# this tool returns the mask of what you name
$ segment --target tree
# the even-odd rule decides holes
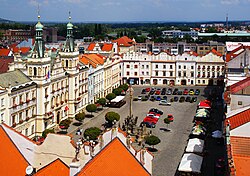
[[[107,100],[109,100],[109,103],[112,99],[116,98],[116,94],[112,93],[109,93],[106,97]]]
[[[120,115],[118,113],[114,112],[110,111],[112,112],[107,112],[105,116],[105,120],[109,122],[108,123],[112,124],[112,123],[114,120],[119,121],[120,119]]]
[[[88,135],[89,139],[90,140],[96,140],[99,135],[101,134],[101,130],[99,128],[95,127],[90,127],[92,128],[87,128],[84,132],[84,136],[86,139]]]
[[[59,127],[62,129],[68,129],[71,122],[69,119],[64,119],[66,120],[62,120],[59,124]]]
[[[124,85],[120,85],[119,88],[121,88],[126,92],[127,91],[129,87],[128,84],[122,84]]]
[[[171,121],[169,118],[165,118],[164,121],[165,124],[167,124],[167,128],[168,128]]]
[[[148,135],[145,139],[145,143],[151,146],[152,145],[154,149],[154,145],[156,145],[160,143],[161,141],[157,136],[151,135],[149,137]]]
[[[92,112],[96,112],[97,108],[98,107],[94,104],[90,104],[86,106],[86,110],[91,113],[92,116]]]
[[[54,129],[45,129],[42,133],[42,137],[45,138],[46,138],[48,133],[55,133]]]
[[[80,122],[82,122],[82,119],[83,121],[85,117],[85,113],[83,112],[81,113],[79,113],[75,115],[75,119]]]
[[[98,102],[101,106],[102,104],[102,108],[105,104],[106,106],[106,99],[105,98],[101,98],[97,100],[97,104]]]
[[[117,96],[122,94],[120,93],[124,90],[121,88],[117,88],[113,90],[113,93]]]

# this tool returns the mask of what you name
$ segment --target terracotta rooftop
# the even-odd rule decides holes
[[[226,54],[226,62],[228,62],[232,60],[238,56],[239,55],[243,53],[243,51],[244,53],[246,49],[250,49],[250,46],[246,46],[242,45],[236,48],[230,52]]]
[[[12,50],[8,49],[3,48],[1,49],[0,50],[0,56],[9,56],[9,55],[11,51]]]
[[[29,164],[28,162],[20,152],[16,146],[10,138],[6,132],[3,126],[1,124],[0,129],[0,144],[1,142],[0,148],[0,152],[1,160],[0,158],[1,171],[1,175],[25,175],[25,172],[26,168]]]
[[[94,48],[96,44],[94,43],[90,43],[87,49],[88,51],[92,51]]]
[[[249,108],[245,110],[234,115],[233,115],[230,117],[226,119],[227,123],[230,123],[230,130],[234,129],[246,123],[250,122],[250,108]]]
[[[0,58],[0,73],[6,73],[8,70],[9,63],[13,62],[14,61],[14,57],[7,57],[9,58],[5,57],[7,58]]]
[[[97,54],[85,54],[81,56],[80,61],[81,62],[86,65],[91,64],[95,69],[97,65],[103,65],[104,63],[104,56]]]
[[[250,77],[248,77],[230,86],[229,89],[231,93],[235,93],[239,92],[239,91],[244,89],[250,86]]]
[[[33,175],[36,176],[69,176],[69,167],[59,159],[56,159],[56,160],[52,162],[46,166],[45,166],[39,170],[38,171],[38,172]]]
[[[102,47],[102,51],[111,51],[113,46],[113,44],[109,43],[104,43],[104,45]]]
[[[212,50],[207,53],[206,54],[206,55],[210,53],[212,53],[216,55],[221,57],[223,55],[217,51],[217,50],[213,48]]]
[[[126,36],[122,36],[124,37],[118,38],[118,39],[113,41],[114,43],[117,42],[118,44],[118,46],[123,47],[129,47],[133,45],[134,44],[136,43],[131,39]]]
[[[138,161],[128,150],[118,138],[115,138],[111,143],[106,146],[103,150],[88,163],[85,166],[80,172],[78,175],[79,176],[127,176],[131,175],[136,176],[150,176],[150,175]]]

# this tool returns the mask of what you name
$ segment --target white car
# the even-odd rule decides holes
[[[149,117],[158,118],[159,119],[161,117],[154,114],[148,114],[145,116]]]
[[[159,103],[159,105],[162,105],[171,106],[171,103],[169,102],[166,101],[168,100],[161,100]]]
[[[142,100],[142,96],[138,96],[138,100]]]

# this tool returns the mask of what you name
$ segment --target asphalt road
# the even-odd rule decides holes
[[[153,102],[149,101],[141,102],[143,101],[132,101],[132,113],[134,116],[138,116],[138,125],[143,119],[147,113],[149,109],[154,107],[162,110],[164,113],[160,118],[156,126],[156,128],[152,129],[153,135],[157,136],[161,139],[161,143],[154,147],[158,149],[158,151],[152,154],[155,156],[153,162],[153,176],[171,176],[175,175],[176,170],[183,154],[191,129],[193,125],[192,121],[195,114],[196,108],[199,100],[204,99],[202,96],[204,87],[177,87],[181,90],[184,90],[184,88],[190,88],[194,89],[198,88],[201,90],[201,94],[198,97],[198,101],[193,103],[185,102],[181,103],[175,102],[170,106],[165,106],[159,105],[158,101]],[[104,117],[107,111],[113,111],[119,113],[121,117],[120,122],[122,123],[129,114],[129,94],[124,98],[127,102],[123,107],[119,108],[109,108],[102,111],[101,113],[95,114],[95,117],[82,126],[83,130],[87,128],[95,126],[100,127],[105,121]],[[169,126],[172,132],[167,132],[159,129],[162,128],[166,128],[166,124],[164,124],[163,120],[168,114],[172,114],[174,117],[174,121]],[[145,86],[133,86],[134,91],[133,93],[133,97],[137,97]],[[167,95],[169,101],[172,95]],[[74,140],[80,137],[74,135]],[[177,95],[178,97],[185,96],[186,98],[186,95]],[[157,87],[161,88],[164,86],[157,86]]]

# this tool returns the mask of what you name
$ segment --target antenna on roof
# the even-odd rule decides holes
[[[228,31],[228,14],[227,12],[226,19],[226,27]]]
[[[40,4],[38,2],[38,7],[37,11],[38,15],[38,21],[40,21]]]
[[[71,12],[69,10],[69,22],[71,22]]]

